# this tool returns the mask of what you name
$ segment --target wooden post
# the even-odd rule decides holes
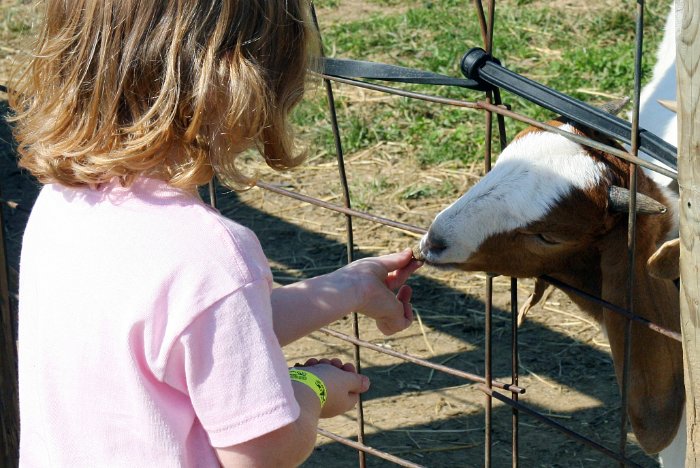
[[[680,295],[686,394],[687,436],[686,467],[700,466],[700,189],[700,0],[676,0],[676,30],[678,126],[678,164],[680,195],[680,226],[681,252],[680,256],[681,288]]]

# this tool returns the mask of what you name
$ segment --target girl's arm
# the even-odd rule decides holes
[[[292,385],[296,399],[300,407],[300,415],[296,421],[255,439],[226,448],[217,448],[216,452],[222,467],[269,467],[282,468],[299,466],[312,452],[316,438],[316,431],[319,418],[327,418],[336,416],[349,410],[356,405],[360,394],[369,389],[369,381],[367,377],[357,374],[352,364],[344,364],[338,359],[309,359],[304,366],[297,369],[310,371],[321,379],[327,387],[327,401],[322,409],[317,394],[303,383],[293,381]]]
[[[297,467],[311,454],[316,438],[316,430],[321,410],[319,400],[315,393],[304,384],[297,382],[292,382],[295,396],[301,410],[299,418],[292,423],[250,441],[230,447],[216,449],[217,455],[223,468],[252,467]]]
[[[356,261],[329,274],[274,289],[272,293],[272,304],[274,329],[280,344],[284,346],[354,311],[375,319],[378,327],[383,333],[389,335],[407,328],[414,319],[410,302],[411,288],[403,283],[422,263],[413,260],[411,250],[407,249],[402,252],[378,257],[368,258]]]

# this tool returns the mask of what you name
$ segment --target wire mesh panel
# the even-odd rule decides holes
[[[522,414],[590,448],[604,457],[623,466],[640,466],[639,455],[634,459],[628,453],[628,423],[626,410],[609,409],[618,412],[618,443],[604,442],[572,430],[551,415],[520,402],[519,397],[526,389],[518,385],[520,364],[518,324],[518,282],[514,279],[508,280],[510,289],[510,318],[506,326],[510,337],[510,349],[494,349],[493,338],[495,333],[502,334],[504,322],[495,327],[493,305],[494,277],[485,275],[483,290],[483,375],[466,372],[421,358],[410,352],[400,352],[377,344],[372,340],[363,339],[357,317],[353,317],[353,333],[349,334],[336,331],[331,327],[322,330],[326,335],[353,344],[357,368],[361,368],[362,358],[369,352],[387,354],[439,372],[444,372],[479,384],[483,396],[483,464],[501,466],[503,462],[494,462],[493,454],[494,446],[501,448],[507,438],[512,466],[517,466],[521,463],[519,432]],[[658,166],[638,158],[639,98],[641,83],[641,60],[644,12],[644,4],[640,1],[637,5],[635,40],[635,68],[632,122],[632,142],[628,151],[580,136],[567,134],[559,129],[511,111],[503,105],[499,90],[489,91],[476,100],[448,98],[355,79],[328,75],[323,76],[337,156],[337,164],[342,191],[342,203],[332,203],[299,193],[276,184],[260,181],[258,186],[269,191],[341,213],[346,217],[347,261],[354,260],[353,218],[383,225],[422,236],[424,228],[353,208],[353,197],[348,178],[333,83],[421,100],[443,105],[484,112],[485,151],[483,172],[491,170],[492,152],[491,142],[496,140],[500,152],[507,144],[504,117],[512,118],[559,134],[590,147],[600,149],[621,158],[634,168],[638,165],[656,170]],[[626,357],[620,379],[621,401],[620,408],[626,408],[629,389],[629,360],[631,345],[631,331],[633,326],[645,327],[665,335],[669,340],[678,341],[680,337],[678,333],[634,314],[634,298],[633,294],[636,228],[636,196],[630,199],[627,263],[629,273],[626,304],[612,304],[546,275],[542,280],[562,290],[599,304],[604,308],[624,317],[625,323],[624,353]],[[430,459],[418,463],[369,446],[366,442],[365,431],[367,422],[363,406],[359,404],[355,420],[357,424],[356,442],[323,429],[319,431],[321,435],[359,450],[359,467],[368,464],[366,454],[386,460],[401,466],[431,466]],[[476,1],[473,6],[482,29],[482,38],[486,52],[492,53],[495,18],[495,4]],[[511,407],[511,430],[508,436],[493,431],[494,403]],[[507,381],[494,377],[494,354],[508,353],[511,371]],[[633,169],[628,182],[632,193],[636,194],[637,170]]]
[[[392,96],[425,102],[434,113],[444,106],[483,114],[484,152],[478,173],[489,173],[494,155],[507,145],[506,117],[564,136],[578,143],[614,155],[633,168],[628,184],[631,192],[625,259],[627,266],[627,290],[623,304],[611,303],[549,275],[539,280],[624,318],[623,360],[618,407],[596,408],[587,431],[571,429],[577,414],[559,411],[552,394],[563,400],[575,398],[531,369],[532,352],[524,359],[522,351],[536,347],[536,341],[518,327],[519,292],[527,292],[522,281],[485,274],[477,275],[479,292],[459,278],[460,273],[451,273],[456,286],[446,288],[426,283],[415,289],[416,296],[431,294],[446,296],[453,304],[448,314],[430,313],[430,320],[444,328],[458,327],[478,344],[471,348],[442,334],[445,349],[454,350],[440,355],[428,338],[427,308],[417,308],[418,325],[411,332],[423,337],[424,349],[405,349],[399,340],[385,340],[363,326],[363,319],[355,314],[342,325],[324,328],[314,339],[338,353],[349,348],[358,371],[370,367],[397,381],[395,387],[374,389],[380,396],[359,403],[356,414],[347,416],[345,436],[323,428],[318,431],[323,438],[348,447],[345,452],[325,452],[322,444],[316,457],[323,466],[346,466],[346,461],[357,452],[356,464],[361,467],[386,463],[409,467],[441,466],[432,456],[444,452],[455,453],[451,463],[460,466],[539,466],[545,463],[523,441],[527,431],[528,443],[539,436],[543,453],[554,433],[585,447],[596,456],[577,458],[579,465],[590,466],[605,460],[625,466],[645,466],[654,463],[635,446],[631,449],[626,408],[632,383],[629,374],[633,326],[648,329],[675,343],[681,340],[678,332],[635,314],[633,287],[635,280],[636,207],[637,167],[649,168],[675,178],[675,173],[638,158],[638,141],[644,2],[636,2],[635,63],[631,143],[628,150],[564,131],[511,110],[504,103],[499,89],[448,96],[345,77],[322,75],[336,157],[333,182],[326,175],[316,180],[321,196],[297,192],[294,173],[274,182],[259,180],[257,186],[265,191],[258,203],[273,206],[273,214],[260,222],[260,213],[243,204],[222,203],[221,212],[238,220],[248,220],[257,234],[270,243],[289,247],[293,237],[310,246],[272,257],[273,269],[291,259],[305,266],[294,272],[275,276],[280,283],[326,272],[373,250],[358,251],[355,228],[362,222],[368,231],[389,229],[405,236],[402,246],[408,246],[426,233],[426,225],[415,225],[412,214],[419,202],[408,207],[385,207],[390,216],[374,214],[352,188],[352,166],[374,151],[394,154],[390,145],[380,143],[347,159],[345,151],[338,92],[368,92],[377,101]],[[422,392],[441,378],[446,379],[429,405],[434,413],[458,415],[471,404],[474,416],[465,424],[440,424],[392,421],[392,429],[386,429],[392,407],[416,405],[413,412],[426,411],[415,402]],[[475,1],[456,12],[479,23],[481,45],[488,54],[501,55],[494,47],[494,36],[499,36],[495,2]],[[615,380],[604,343],[585,359],[593,371],[605,375],[574,375],[570,379],[585,382],[592,393],[596,385],[614,385]],[[306,209],[342,214],[342,224],[311,223],[308,218],[296,223],[289,221],[293,211],[287,206],[276,208],[272,196],[296,201]],[[392,431],[405,435],[412,445],[374,447],[374,433]],[[569,369],[560,357],[583,346],[572,338],[555,351],[560,376]],[[372,174],[377,184],[392,174],[392,164],[401,164],[393,159],[378,161]],[[212,202],[239,197],[211,185],[208,195]],[[549,386],[549,393],[543,397],[530,390],[523,380]],[[615,439],[597,437],[597,426],[615,427]],[[462,354],[479,352],[480,365],[462,364]],[[381,420],[366,408],[377,406],[376,399],[389,411]],[[444,166],[441,171],[458,179],[472,176]],[[328,239],[334,236],[346,239],[340,256],[338,244]],[[480,392],[479,404],[474,407],[475,398],[463,398],[469,392]],[[481,452],[480,458],[463,458],[467,450]],[[568,452],[562,448],[561,464],[569,466]],[[453,410],[450,401],[460,401],[464,406]],[[562,317],[573,317],[565,310],[554,311]],[[436,184],[442,180],[421,172],[416,177],[430,176]],[[440,207],[428,206],[425,212],[436,213]],[[302,360],[302,349],[291,356]],[[313,227],[302,233],[299,224]],[[420,380],[405,376],[420,375]]]

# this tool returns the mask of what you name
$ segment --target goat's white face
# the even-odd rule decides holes
[[[532,265],[533,261],[507,262],[508,266],[500,265],[502,251],[485,256],[493,261],[484,263],[483,247],[496,237],[502,239],[500,245],[517,248],[527,243],[527,237],[543,246],[557,246],[573,230],[559,224],[556,228],[548,229],[540,225],[560,202],[576,192],[586,193],[606,179],[607,169],[604,163],[591,157],[582,146],[554,133],[531,130],[515,140],[502,153],[492,171],[462,197],[438,214],[426,235],[421,241],[421,251],[428,263],[436,265],[451,265],[467,270],[483,270],[515,276],[527,276],[544,273],[536,268],[532,271],[513,271],[513,265]],[[572,131],[571,125],[562,125],[561,130]],[[541,257],[542,249],[536,250],[535,255]]]
[[[449,266],[468,271],[485,271],[512,277],[536,277],[548,275],[614,304],[625,304],[627,292],[627,214],[620,212],[608,195],[610,186],[623,184],[630,174],[628,165],[603,152],[585,148],[557,134],[530,129],[523,132],[504,150],[493,169],[462,197],[439,214],[421,241],[421,253],[428,264]],[[683,371],[681,345],[640,325],[632,327],[630,381],[636,382],[629,394],[627,409],[637,440],[647,453],[654,453],[666,446],[675,435],[683,406]],[[635,313],[672,330],[679,330],[678,292],[672,281],[652,279],[644,269],[647,260],[673,227],[674,210],[669,206],[669,199],[655,182],[640,173],[637,178],[638,192],[667,206],[670,210],[658,216],[641,216],[637,218],[637,234],[635,244]],[[625,319],[575,295],[569,297],[604,325],[609,338],[618,381],[621,377],[625,359]],[[580,134],[584,131],[561,124],[562,129]],[[603,138],[591,131],[593,137]]]

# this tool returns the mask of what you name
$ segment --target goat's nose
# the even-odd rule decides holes
[[[422,250],[427,253],[427,255],[433,254],[434,255],[438,255],[442,252],[447,249],[447,244],[445,240],[439,236],[430,231],[425,238]]]

